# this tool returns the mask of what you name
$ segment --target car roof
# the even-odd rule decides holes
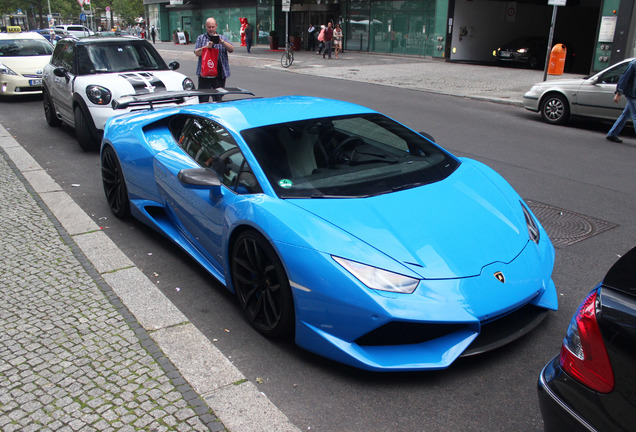
[[[63,38],[63,40],[72,40],[75,44],[80,45],[88,45],[106,43],[120,42],[139,41],[139,43],[149,42],[148,41],[134,37],[125,35],[119,36],[103,36],[95,35],[81,38],[77,38],[72,36]]]
[[[21,32],[17,33],[0,33],[0,40],[11,40],[24,39],[47,40],[42,35],[36,32]]]

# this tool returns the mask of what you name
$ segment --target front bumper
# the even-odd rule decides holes
[[[23,95],[40,94],[42,91],[42,77],[29,77],[9,75],[2,74],[0,77],[0,95],[12,96],[15,95]]]

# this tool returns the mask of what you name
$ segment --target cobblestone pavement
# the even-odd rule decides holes
[[[0,202],[0,257],[3,263],[0,270],[0,430],[5,431],[217,431],[225,429],[205,403],[184,380],[110,289],[88,265],[82,265],[86,260],[59,226],[54,223],[34,195],[19,178],[4,158],[0,156],[0,188],[2,195]]]

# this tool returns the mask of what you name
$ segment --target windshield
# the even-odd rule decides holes
[[[439,181],[451,174],[459,164],[456,159],[418,134],[379,113],[352,116],[321,118],[274,125],[246,130],[241,133],[279,197],[284,198],[339,198],[372,196],[410,188]]]
[[[0,40],[0,57],[18,57],[51,55],[53,51],[52,45],[47,40],[21,39],[11,39],[9,40]]]
[[[163,70],[167,70],[168,67],[158,53],[153,49],[151,45],[140,41],[125,40],[113,42],[94,44],[78,45],[79,67],[79,75],[99,73],[134,71]]]

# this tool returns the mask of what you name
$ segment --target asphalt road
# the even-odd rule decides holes
[[[570,246],[557,249],[557,262],[554,275],[561,307],[530,335],[493,353],[459,360],[446,370],[433,372],[382,374],[363,372],[328,361],[299,349],[289,342],[272,342],[260,336],[244,322],[233,297],[184,254],[158,234],[133,221],[119,221],[112,216],[103,197],[98,153],[83,153],[69,128],[49,128],[45,122],[40,98],[0,102],[0,121],[82,208],[91,216],[135,263],[236,366],[268,396],[300,429],[315,431],[432,431],[446,430],[483,431],[534,431],[542,429],[535,388],[540,368],[557,353],[568,322],[585,293],[597,283],[617,257],[636,244],[636,176],[633,165],[636,153],[636,137],[628,135],[622,146],[603,140],[608,125],[578,122],[564,128],[542,124],[538,117],[517,107],[401,89],[260,69],[234,67],[228,84],[248,88],[260,96],[295,94],[323,96],[356,102],[375,108],[410,126],[431,133],[441,145],[460,156],[472,157],[488,164],[504,176],[523,197],[618,225],[613,229]],[[193,62],[182,61],[182,72],[193,76]]]

